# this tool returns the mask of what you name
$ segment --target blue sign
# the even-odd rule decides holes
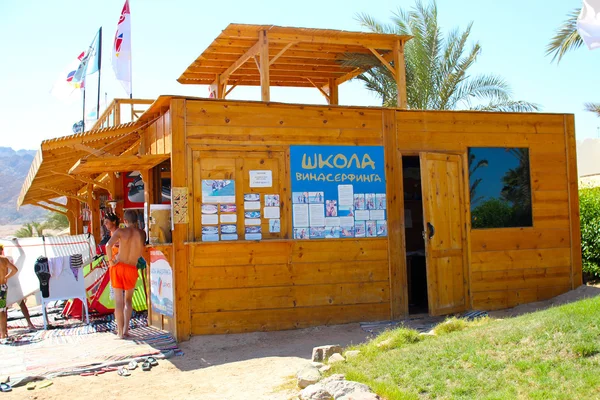
[[[387,224],[385,215],[386,203],[386,192],[384,150],[383,146],[290,146],[290,152],[294,238],[305,239],[387,236]]]

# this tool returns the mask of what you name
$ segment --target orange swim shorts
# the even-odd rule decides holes
[[[116,289],[129,290],[135,288],[138,277],[138,272],[136,266],[130,265],[120,262],[110,267],[110,278],[112,287]]]

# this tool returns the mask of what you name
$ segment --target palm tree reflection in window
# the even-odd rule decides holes
[[[469,148],[469,168],[472,228],[526,227],[532,225],[532,216],[529,153],[527,148]]]

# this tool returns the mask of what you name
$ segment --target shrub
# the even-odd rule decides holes
[[[583,272],[596,278],[600,278],[600,188],[588,188],[579,190],[581,231],[582,256],[583,262]]]

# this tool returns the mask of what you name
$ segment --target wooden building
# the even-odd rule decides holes
[[[180,341],[191,335],[300,328],[314,325],[406,318],[410,313],[449,314],[473,309],[492,310],[553,297],[582,284],[574,120],[573,115],[406,110],[404,71],[403,47],[408,37],[390,35],[231,24],[178,79],[183,84],[212,84],[213,99],[161,95],[133,122],[120,124],[121,100],[116,100],[91,132],[44,141],[23,187],[19,203],[54,208],[53,198],[66,195],[76,230],[77,202],[85,202],[97,221],[96,193],[108,192],[119,202],[124,195],[115,172],[140,170],[145,184],[145,204],[158,203],[166,171],[170,171],[173,218],[172,243],[151,246],[162,253],[171,267],[174,290],[172,315],[153,308],[151,324],[174,332]],[[346,53],[373,54],[396,75],[400,109],[338,106],[337,86],[363,72],[339,63]],[[317,87],[327,99],[328,106],[270,103],[269,86]],[[238,85],[261,85],[261,102],[226,100],[226,95]]]

